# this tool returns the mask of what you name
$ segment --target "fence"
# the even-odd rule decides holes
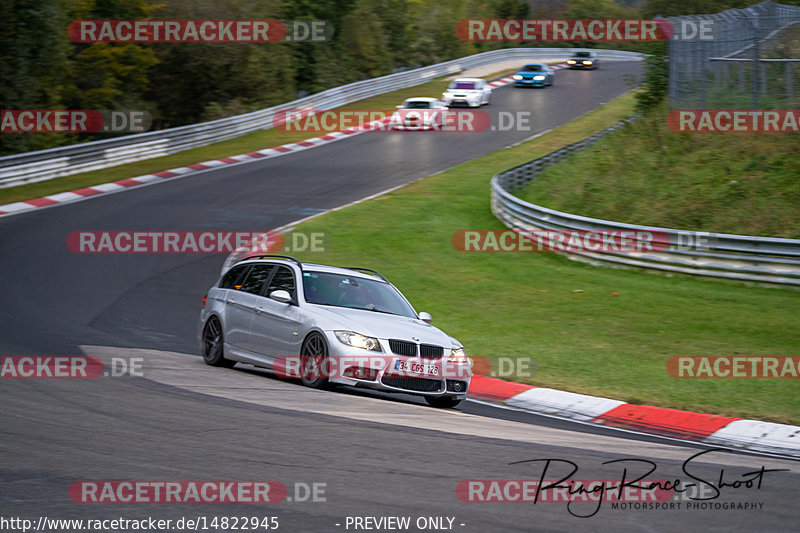
[[[669,99],[672,107],[678,109],[730,109],[789,108],[798,105],[798,65],[794,62],[782,61],[792,54],[791,44],[781,40],[788,33],[800,33],[800,7],[777,4],[769,0],[743,9],[731,9],[717,14],[674,17],[669,19],[679,36],[684,25],[690,33],[705,23],[711,28],[707,40],[698,35],[692,40],[673,39],[669,41]]]
[[[571,258],[585,261],[610,263],[623,266],[739,280],[800,286],[800,239],[788,239],[709,233],[704,235],[709,246],[671,246],[667,249],[657,251],[620,253],[582,252],[568,253]],[[609,221],[560,212],[524,201],[513,195],[513,191],[526,185],[545,169],[572,154],[586,148],[608,133],[625,126],[629,119],[576,143],[524,164],[505,171],[493,177],[491,181],[491,207],[495,216],[508,228],[525,233],[539,230],[564,232],[569,231],[592,232],[625,231],[641,231],[668,236],[670,243],[686,243],[696,236],[696,232],[636,225]]]
[[[425,83],[434,78],[507,60],[522,61],[566,58],[575,49],[571,48],[511,48],[490,51],[429,66],[337,87],[287,103],[250,113],[203,123],[151,132],[15,155],[0,157],[0,188],[19,185],[166,155],[236,137],[253,131],[272,128],[272,119],[276,112],[300,109],[330,109],[380,94]],[[645,56],[639,53],[598,49],[599,57],[606,60],[640,60]]]

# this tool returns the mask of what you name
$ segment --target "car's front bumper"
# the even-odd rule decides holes
[[[385,373],[376,380],[353,379],[337,378],[330,381],[338,384],[389,392],[395,392],[426,396],[447,396],[462,400],[466,398],[470,383],[470,379],[435,379],[428,377],[418,377],[405,375],[401,376]]]
[[[440,124],[432,124],[428,122],[424,123],[420,122],[404,122],[400,124],[395,124],[392,129],[400,131],[424,131],[440,129]]]
[[[384,352],[374,352],[345,345],[338,341],[332,332],[326,332],[330,355],[332,359],[331,372],[328,378],[331,383],[391,392],[397,392],[427,396],[445,396],[461,399],[466,398],[473,373],[469,364],[459,364],[447,361],[451,350],[446,349],[441,357],[402,356],[391,352],[385,339],[380,340]],[[370,376],[360,377],[356,375],[359,367],[363,370],[369,369]]]
[[[469,107],[479,107],[481,102],[480,98],[453,98],[451,99],[442,99],[443,103],[448,107],[464,106]]]
[[[543,87],[547,84],[547,80],[528,80],[524,79],[515,81],[515,86],[520,87]]]

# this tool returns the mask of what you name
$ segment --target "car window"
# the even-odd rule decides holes
[[[315,304],[367,310],[409,317],[417,317],[414,311],[393,286],[384,282],[361,277],[319,272],[303,272],[304,295],[307,302]]]
[[[239,265],[229,270],[222,279],[219,285],[219,288],[228,289],[239,289],[243,279],[251,265]]]
[[[403,106],[407,109],[427,109],[431,108],[429,102],[423,101],[413,101],[409,102],[406,102],[405,106]]]
[[[542,70],[542,69],[541,65],[526,65],[523,69],[524,71],[533,72],[537,72]]]
[[[451,88],[455,89],[470,90],[477,88],[476,87],[474,82],[456,82],[451,85]]]
[[[585,58],[591,57],[591,53],[589,52],[576,52],[574,55],[574,57]]]
[[[253,265],[253,266],[242,284],[241,289],[242,291],[254,294],[260,294],[274,267],[271,265],[261,264]]]
[[[290,294],[293,300],[295,299],[295,284],[293,272],[288,267],[278,266],[276,271],[270,283],[266,293],[267,296],[277,290],[285,290]]]

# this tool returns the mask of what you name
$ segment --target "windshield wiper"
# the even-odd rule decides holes
[[[373,306],[374,307],[369,307],[363,308],[370,311],[381,313],[394,315],[397,313],[393,313],[389,311],[379,309]]]

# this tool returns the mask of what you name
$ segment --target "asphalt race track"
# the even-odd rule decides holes
[[[369,133],[282,157],[228,167],[76,203],[0,219],[3,253],[0,259],[0,355],[75,355],[143,357],[146,377],[0,381],[2,439],[0,443],[0,517],[169,519],[229,516],[276,516],[283,531],[354,531],[346,517],[410,516],[413,528],[418,517],[450,517],[456,531],[621,530],[671,531],[792,530],[797,524],[798,462],[717,451],[683,464],[695,454],[708,448],[511,412],[469,402],[450,412],[423,407],[417,399],[351,391],[321,392],[244,367],[230,370],[207,367],[197,355],[196,321],[203,293],[219,274],[223,255],[78,255],[67,250],[67,234],[81,230],[267,230],[428,175],[517,142],[568,121],[629,90],[623,76],[641,72],[638,62],[604,63],[599,71],[558,71],[554,87],[542,90],[497,88],[487,111],[532,111],[533,130],[474,133]],[[573,462],[578,468],[572,479],[619,480],[624,468],[643,473],[643,463],[602,463],[625,458],[653,461],[657,469],[646,479],[696,481],[705,487],[749,479],[762,468],[788,470],[763,473],[760,485],[723,486],[718,497],[704,502],[673,499],[676,509],[612,509],[612,504],[551,502],[527,503],[470,503],[459,500],[455,489],[462,480],[539,479],[546,458]],[[78,504],[70,500],[69,486],[79,480],[274,480],[285,484],[293,500],[267,505],[229,504]],[[324,483],[324,501],[297,501],[303,486]],[[547,478],[567,475],[566,463],[554,463]],[[755,510],[735,508],[739,504],[755,505]]]

